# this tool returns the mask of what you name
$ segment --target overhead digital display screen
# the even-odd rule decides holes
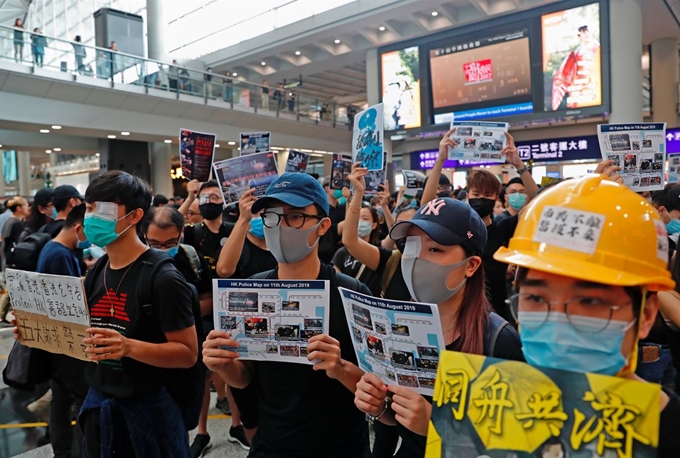
[[[543,72],[544,78],[544,111],[554,111],[597,106],[602,104],[602,82],[600,32],[600,4],[594,3],[548,14],[541,16]]]
[[[382,99],[384,106],[384,130],[390,130],[417,128],[421,126],[420,71],[419,46],[411,47],[382,54],[381,62],[382,66]]]

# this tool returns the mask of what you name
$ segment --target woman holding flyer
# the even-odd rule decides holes
[[[410,221],[398,222],[389,233],[401,248],[401,271],[404,281],[412,299],[418,302],[438,304],[446,349],[507,359],[523,360],[519,338],[514,329],[499,316],[491,312],[485,292],[485,281],[481,258],[486,242],[486,228],[481,218],[469,205],[451,198],[438,198],[421,206]],[[432,399],[421,395],[410,389],[396,384],[386,385],[374,374],[366,373],[357,385],[355,403],[360,410],[382,423],[396,425],[403,441],[395,457],[424,456]],[[348,213],[345,231],[354,226],[351,220],[358,212],[364,185],[363,177],[368,172],[356,164],[349,178],[356,192]],[[354,255],[369,267],[375,265],[379,256],[376,248],[367,243],[357,243],[362,247]]]

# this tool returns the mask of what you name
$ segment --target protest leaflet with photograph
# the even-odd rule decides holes
[[[352,163],[361,162],[361,167],[365,167],[370,171],[384,169],[383,140],[383,104],[377,104],[361,112],[355,116],[353,129],[352,158]]]
[[[579,373],[531,366],[525,363],[457,352],[443,351],[440,357],[433,400],[425,458],[500,456],[541,457],[626,457],[647,458],[656,457],[659,440],[660,406],[661,385],[591,373]]]
[[[290,149],[287,160],[285,172],[293,172],[306,173],[306,171],[309,160],[310,154],[305,153]]]
[[[671,184],[680,184],[680,155],[674,155],[669,156],[669,160],[668,183]]]
[[[216,140],[215,134],[196,132],[185,129],[180,129],[180,141],[179,148],[182,171],[182,175],[189,180],[197,180],[200,182],[207,182],[210,178],[211,168],[214,156]]]
[[[620,166],[622,170],[618,172],[623,179],[626,186],[635,192],[662,190],[664,186],[665,174],[666,146],[665,132],[666,128],[666,123],[638,123],[634,124],[620,124],[598,125],[598,138],[603,160],[613,160],[615,165]]]
[[[225,206],[237,201],[242,193],[251,188],[255,189],[254,196],[259,197],[264,195],[269,184],[275,180],[278,176],[276,160],[273,153],[268,152],[230,158],[214,164],[215,177],[221,188]]]
[[[387,152],[384,152],[383,156],[383,160],[384,168],[379,170],[372,170],[364,177],[366,188],[364,194],[367,196],[375,196],[381,191],[381,187],[385,182],[386,176],[386,172],[385,168],[387,165]]]
[[[421,192],[424,188],[425,181],[427,178],[425,174],[419,171],[413,170],[401,170],[404,178],[404,183],[406,186],[406,190],[403,196],[410,197],[415,197],[420,190]]]
[[[271,132],[250,132],[248,133],[240,133],[240,154],[243,155],[270,151],[270,146]]]
[[[440,351],[445,348],[437,305],[383,299],[358,293],[344,288],[339,288],[359,365],[362,370],[375,374],[387,385],[395,384],[410,388],[423,395],[432,395],[433,393]]]
[[[451,129],[456,129],[450,136],[455,146],[449,147],[448,160],[482,160],[485,162],[505,162],[505,158],[501,153],[506,146],[507,142],[505,134],[508,130],[508,123],[461,121],[451,121]]]
[[[344,158],[342,154],[334,153],[333,156],[332,168],[330,185],[330,189],[336,190],[350,187],[348,177],[351,172],[352,163],[350,159]]]
[[[330,282],[326,280],[300,281],[272,280],[229,280],[213,279],[214,321],[215,329],[228,332],[232,338],[240,344],[236,350],[243,360],[275,361],[305,364],[315,364],[307,359],[307,350],[308,340],[315,335],[328,334],[329,324]]]
[[[51,353],[62,354],[85,361],[90,361],[85,352],[86,347],[82,342],[87,336],[85,331],[90,327],[89,313],[85,298],[82,278],[78,277],[51,275],[7,268],[4,273],[19,333],[19,340],[23,345],[44,350]]]

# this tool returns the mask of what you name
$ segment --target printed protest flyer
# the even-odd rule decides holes
[[[680,155],[669,156],[669,163],[668,180],[667,180],[669,184],[680,184]]]
[[[275,361],[305,364],[314,364],[307,359],[307,349],[308,339],[318,334],[328,334],[329,324],[330,283],[325,280],[301,281],[271,280],[231,280],[213,279],[214,326],[216,330],[224,330],[240,344],[236,350],[243,360]]]
[[[85,332],[90,326],[90,316],[86,302],[82,278],[44,274],[7,268],[4,273],[10,299],[13,307],[19,333],[19,340],[23,345],[44,350],[51,353],[62,354],[85,361],[90,361],[85,352],[86,346],[82,341],[87,336]],[[118,312],[116,303],[104,312],[113,315]],[[98,313],[95,306],[93,314]]]
[[[508,123],[460,121],[451,123],[451,129],[456,129],[450,136],[455,146],[449,147],[448,160],[482,160],[485,162],[506,162],[501,153],[505,147],[507,142],[505,134],[508,130]]]
[[[660,385],[589,373],[578,373],[531,366],[525,363],[447,351],[443,351],[440,357],[433,400],[433,408],[427,441],[426,458],[477,458],[482,456],[527,458],[552,456],[573,457],[649,458],[657,456],[660,415]]]
[[[432,395],[439,358],[440,350],[445,348],[437,305],[383,299],[358,293],[339,287],[360,369],[377,375],[385,384],[396,384],[410,388],[423,395]]]
[[[197,132],[185,129],[180,129],[180,141],[179,148],[182,171],[182,175],[186,178],[190,180],[196,179],[200,182],[207,182],[210,178],[211,168],[214,156],[216,140],[216,136],[213,134]]]
[[[214,165],[215,176],[221,188],[224,198],[225,206],[237,201],[242,193],[251,188],[255,188],[254,196],[259,197],[264,195],[269,184],[275,180],[278,176],[276,159],[273,153],[269,152],[236,157],[217,162]]]
[[[665,176],[666,144],[665,133],[666,123],[637,123],[635,124],[620,124],[598,125],[598,138],[603,160],[611,160],[622,169],[619,173],[628,187],[635,192],[662,190],[664,186]]]
[[[246,133],[240,133],[240,154],[243,155],[270,151],[271,132],[248,132]]]
[[[285,172],[293,172],[306,173],[306,171],[310,155],[305,153],[290,149],[287,160]]]
[[[401,170],[404,178],[404,183],[406,186],[406,190],[404,194],[404,198],[412,198],[416,196],[418,192],[423,190],[426,178],[427,178],[425,174],[420,171],[414,170]]]
[[[342,189],[345,187],[349,188],[350,184],[348,177],[351,172],[352,163],[350,159],[344,158],[342,154],[334,153],[333,156],[330,189],[336,190],[337,189]]]
[[[386,176],[387,156],[387,152],[384,152],[383,163],[385,168],[378,170],[371,170],[364,178],[366,188],[364,194],[366,196],[374,196],[378,194],[381,190],[381,186],[385,183]]]
[[[361,166],[366,168],[370,171],[384,169],[383,140],[383,104],[377,104],[359,113],[355,116],[353,129],[352,158],[352,163],[361,162]]]

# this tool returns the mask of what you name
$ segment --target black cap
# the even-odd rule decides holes
[[[436,242],[443,245],[462,245],[471,247],[478,256],[483,253],[487,238],[486,226],[478,214],[466,203],[450,198],[438,198],[420,207],[410,221],[402,221],[395,224],[390,232],[390,237],[394,240],[405,238],[411,226],[417,226]]]
[[[86,199],[80,194],[76,188],[70,185],[62,185],[55,188],[53,192],[52,201],[56,204],[72,198],[77,198],[83,201]]]
[[[54,190],[47,188],[43,188],[37,192],[33,198],[33,204],[37,206],[42,206],[44,207],[48,205],[52,202],[53,194]]]

